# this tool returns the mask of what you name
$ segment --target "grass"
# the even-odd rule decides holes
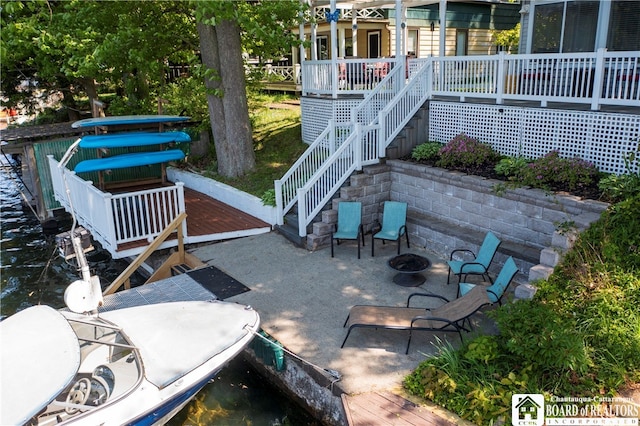
[[[208,158],[197,159],[190,164],[199,169],[206,176],[229,185],[261,198],[265,192],[274,188],[274,180],[279,179],[284,174],[306,149],[308,145],[302,142],[300,108],[287,108],[285,102],[290,101],[291,97],[281,96],[256,95],[251,98],[251,115],[253,130],[254,151],[256,158],[256,166],[254,171],[238,178],[226,178],[217,173],[217,162]],[[282,107],[269,107],[274,104],[282,104]]]

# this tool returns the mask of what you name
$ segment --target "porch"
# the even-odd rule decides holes
[[[266,222],[230,205],[201,192],[187,187],[180,181],[163,185],[156,185],[121,187],[117,192],[104,192],[66,168],[58,169],[58,161],[48,156],[55,199],[68,211],[74,211],[79,224],[91,232],[93,238],[116,259],[138,255],[182,213],[186,213],[187,217],[182,224],[183,243],[188,244],[218,241],[270,232],[272,226]],[[179,243],[175,233],[165,240],[158,248],[162,249],[177,247]]]
[[[624,156],[638,149],[640,114],[640,51],[612,52],[601,49],[596,52],[567,54],[544,54],[437,57],[414,59],[335,59],[323,61],[305,61],[302,65],[302,138],[310,146],[293,167],[276,184],[276,198],[278,205],[278,225],[284,224],[284,215],[291,211],[297,212],[299,237],[305,237],[311,224],[352,173],[389,156],[388,148],[397,144],[419,110],[428,110],[428,120],[420,125],[427,137],[402,146],[405,151],[427,140],[446,142],[461,131],[488,144],[503,155],[537,158],[554,149],[568,157],[578,156],[593,163],[603,172],[619,174],[626,173]],[[358,70],[356,79],[349,81],[349,70]]]

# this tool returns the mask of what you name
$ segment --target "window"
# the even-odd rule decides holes
[[[607,48],[612,51],[633,51],[640,50],[640,6],[637,2],[614,0],[611,5],[611,9],[607,42]]]
[[[329,59],[328,39],[327,36],[317,36],[317,46],[316,44],[317,50],[317,56],[318,60],[324,60]]]
[[[536,5],[534,19],[533,30],[532,53],[550,53],[591,52],[595,50],[595,45],[600,1],[575,1],[575,0],[541,5]]]
[[[575,1],[567,3],[562,53],[579,52],[593,52],[595,49],[595,44],[597,28],[599,8],[599,2],[595,1]]]

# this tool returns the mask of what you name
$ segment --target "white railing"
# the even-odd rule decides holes
[[[495,99],[497,104],[502,104],[506,100],[516,100],[539,101],[542,106],[547,106],[548,102],[561,102],[579,104],[589,104],[593,110],[597,110],[603,105],[638,106],[640,101],[640,52],[608,52],[602,49],[597,52],[564,54],[495,55],[490,56],[430,58],[418,61],[433,61],[433,96],[454,96],[463,100],[470,97]]]
[[[353,94],[367,94],[377,86],[391,70],[396,61],[394,58],[377,58],[373,59],[337,59],[335,64],[329,60],[305,61],[302,68],[302,91],[303,95],[317,94],[322,95]]]
[[[277,223],[282,225],[284,215],[295,205],[298,195],[298,189],[304,186],[309,180],[331,156],[351,133],[351,123],[343,123],[336,125],[330,123],[322,134],[311,144],[281,179],[275,181],[276,202],[278,214]]]
[[[283,224],[283,217],[297,202],[299,235],[304,238],[308,225],[354,171],[360,169],[365,165],[377,163],[385,154],[386,147],[413,116],[417,110],[428,99],[431,77],[430,66],[423,68],[417,67],[409,83],[405,88],[406,71],[404,67],[393,67],[361,103],[351,111],[351,122],[334,124],[330,122],[325,130],[313,143],[281,180],[275,182],[277,209],[279,213],[279,224]],[[322,157],[322,161],[311,161]]]
[[[356,18],[364,20],[369,19],[385,19],[386,17],[383,9],[377,8],[367,8],[363,9],[340,9],[340,19],[352,19],[355,11]],[[315,19],[321,21],[326,20],[326,12],[331,10],[328,8],[315,8],[314,12]]]
[[[69,212],[73,211],[78,222],[91,232],[92,236],[111,254],[114,259],[122,257],[118,250],[118,246],[125,243],[142,240],[151,241],[158,235],[181,213],[185,211],[184,192],[183,184],[179,181],[173,186],[120,194],[114,194],[103,192],[93,185],[92,181],[86,181],[76,175],[76,173],[65,168],[58,168],[59,162],[52,157],[48,156],[54,194],[57,201]],[[163,247],[178,244],[169,240]],[[183,231],[186,236],[186,223]]]
[[[603,105],[631,106],[638,107],[640,100],[640,52],[611,52],[601,49],[596,52],[582,53],[507,55],[503,53],[486,56],[459,56],[412,59],[408,61],[409,75],[426,63],[432,63],[432,96],[443,96],[456,97],[463,101],[468,97],[494,99],[498,105],[506,100],[535,101],[546,107],[549,102],[558,102],[590,105],[592,110],[598,110]],[[372,59],[338,59],[334,65],[329,61],[306,61],[302,68],[302,95],[368,94],[390,70],[395,60],[391,58]]]
[[[294,66],[279,66],[267,65],[262,68],[264,75],[265,81],[274,81],[293,82],[296,84],[301,84],[302,79],[301,74],[301,68],[299,64],[295,64]]]

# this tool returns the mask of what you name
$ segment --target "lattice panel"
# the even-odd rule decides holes
[[[305,143],[310,144],[326,129],[329,121],[333,116],[331,107],[326,100],[306,97],[301,97],[302,131],[302,139]]]
[[[301,97],[302,127],[302,138],[303,142],[310,144],[325,130],[330,119],[337,123],[350,121],[351,115],[351,110],[361,103],[361,99],[341,99],[321,98]]]
[[[553,150],[557,150],[565,158],[578,157],[593,163],[603,172],[620,174],[627,172],[623,158],[630,152],[637,151],[640,137],[640,116],[593,112],[498,106],[500,105],[466,104],[451,102],[430,102],[429,139],[445,143],[457,135],[463,132],[493,146],[497,151],[504,155],[515,156],[520,155],[532,159],[541,157]]]

